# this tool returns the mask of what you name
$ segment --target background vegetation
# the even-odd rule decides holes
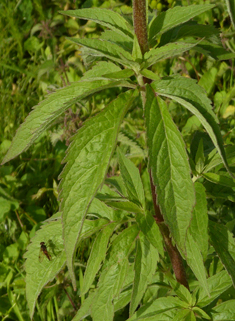
[[[17,129],[33,106],[43,100],[46,94],[80,79],[93,62],[91,58],[79,50],[77,46],[66,39],[66,36],[97,37],[103,29],[93,22],[75,19],[58,14],[60,10],[95,7],[108,8],[126,14],[131,14],[131,1],[100,1],[96,0],[78,1],[10,1],[2,0],[0,4],[1,52],[0,71],[0,116],[1,120],[0,135],[0,161],[5,154]],[[29,242],[44,221],[58,211],[57,194],[58,176],[62,169],[61,163],[70,138],[86,119],[100,110],[120,92],[118,88],[99,93],[81,106],[75,105],[29,150],[16,159],[0,168],[0,314],[4,320],[30,320],[25,293],[25,276],[23,255]],[[159,76],[178,74],[198,80],[200,86],[204,88],[213,103],[214,110],[218,117],[225,145],[230,145],[229,160],[231,166],[235,167],[235,108],[234,60],[218,61],[195,52],[191,51],[181,56],[154,65],[154,71]],[[79,291],[73,292],[67,272],[63,270],[55,281],[46,288],[41,295],[34,316],[34,320],[71,320],[78,308],[84,300]],[[207,177],[200,178],[205,183],[208,199],[208,213],[227,226],[231,232],[235,233],[235,182],[228,179],[221,165],[216,172],[226,178],[219,185],[215,183],[215,178]],[[180,129],[198,169],[203,165],[203,159],[197,157],[198,145],[203,141],[204,156],[207,156],[213,148],[210,140],[197,119],[179,105],[171,101],[169,108],[175,122]],[[132,114],[132,118],[125,120],[120,138],[124,151],[128,152],[134,163],[139,166],[143,157],[141,147],[145,145],[144,126],[141,109],[136,101],[136,108]],[[206,1],[208,3],[216,3],[217,7],[193,19],[201,23],[208,23],[220,29],[223,46],[231,52],[235,53],[234,33],[225,2]],[[91,249],[92,238],[85,239],[78,251],[76,264],[79,281],[82,286],[84,269]],[[154,0],[149,2],[149,10],[154,15],[158,12],[176,5],[188,6],[188,1],[158,1]],[[208,275],[212,276],[222,270],[223,266],[218,258],[211,253],[208,257],[206,263]],[[235,289],[231,287],[216,300],[235,299]],[[122,309],[116,316],[116,320],[126,320],[129,312]],[[158,297],[164,296],[170,289],[158,284]],[[114,157],[110,173],[117,173],[117,162]],[[196,5],[205,1],[193,1]],[[165,269],[171,266],[166,260],[166,264]],[[147,294],[144,300],[148,300]]]

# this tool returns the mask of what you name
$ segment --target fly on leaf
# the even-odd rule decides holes
[[[49,261],[51,260],[51,256],[48,251],[47,249],[47,245],[46,247],[45,242],[41,242],[40,244],[41,246],[39,256],[39,261],[42,262],[45,256],[47,257]]]

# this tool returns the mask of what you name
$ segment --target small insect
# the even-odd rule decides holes
[[[51,258],[51,255],[49,253],[45,244],[45,242],[41,242],[40,244],[41,246],[39,256],[39,261],[42,262],[45,256],[47,257],[50,262]]]

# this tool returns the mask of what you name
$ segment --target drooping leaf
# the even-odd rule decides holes
[[[63,214],[63,232],[68,268],[75,288],[75,279],[73,271],[73,257],[76,246],[88,208],[98,189],[104,180],[115,145],[120,125],[123,118],[128,108],[132,102],[133,96],[133,91],[129,91],[121,94],[113,101],[101,112],[93,118],[87,121],[74,137],[65,159],[66,165],[61,175],[62,180],[59,187],[60,188],[61,210]]]
[[[182,99],[179,94],[173,96],[170,89],[166,89],[165,85],[163,90],[160,85],[157,89],[153,82],[153,87],[156,91],[160,95],[167,97],[174,100],[186,108],[194,114],[200,121],[203,126],[206,130],[210,137],[213,143],[217,149],[220,155],[226,169],[227,169],[231,176],[234,176],[231,172],[227,163],[226,156],[223,145],[223,140],[218,126],[213,115],[212,111],[205,107],[204,102],[202,105],[199,100],[202,96],[198,96],[198,103],[191,103],[188,97],[189,92],[187,93],[186,98],[182,95]],[[171,92],[169,95],[168,91]],[[190,82],[188,85],[190,86]],[[175,85],[176,87],[176,82]]]
[[[158,320],[162,320],[171,321],[173,316],[177,313],[177,309],[187,308],[188,306],[189,305],[175,297],[168,296],[170,297],[159,298],[152,301],[144,305],[136,312],[135,312],[133,316],[128,319],[128,321],[141,320],[152,320],[150,321]]]
[[[190,225],[189,232],[192,236],[202,254],[204,260],[205,260],[207,256],[208,246],[208,238],[209,240],[208,231],[208,224],[207,205],[205,189],[201,183],[196,183],[194,184],[196,195],[196,202],[195,206],[193,210],[193,217]]]
[[[227,271],[223,270],[209,278],[207,280],[210,295],[209,297],[207,293],[201,286],[197,288],[196,288],[193,294],[197,302],[197,306],[202,307],[206,306],[212,302],[219,296],[228,289],[232,286],[232,281],[230,277],[227,272]]]
[[[191,221],[193,207],[195,203],[195,198],[193,184],[190,175],[190,170],[183,140],[171,117],[163,100],[155,96],[150,86],[147,86],[147,97],[145,109],[147,132],[147,142],[149,150],[149,164],[158,199],[158,203],[165,220],[175,241],[180,248],[184,251],[185,249],[186,233]]]
[[[83,282],[83,286],[81,290],[81,295],[84,295],[89,289],[95,277],[95,276],[99,269],[102,261],[104,260],[107,249],[107,245],[110,237],[113,232],[114,229],[117,225],[117,223],[110,223],[112,224],[108,224],[104,229],[103,228],[97,236],[92,247],[91,253],[88,260],[86,269]]]
[[[34,312],[36,301],[44,286],[49,282],[53,280],[63,267],[66,262],[66,256],[64,250],[62,235],[62,228],[61,219],[56,220],[58,221],[53,221],[44,225],[43,225],[42,229],[38,230],[35,236],[30,244],[24,257],[27,259],[25,264],[26,274],[26,296],[30,311],[31,319]],[[45,242],[48,251],[51,256],[51,261],[46,256],[40,263],[39,256],[41,247],[40,244],[41,242]]]
[[[145,197],[144,192],[143,185],[141,180],[139,171],[133,163],[132,161],[125,157],[120,148],[117,149],[118,154],[118,158],[121,174],[130,200],[140,204],[144,209],[145,207]]]
[[[188,231],[186,241],[186,256],[185,258],[188,264],[194,273],[196,277],[207,294],[209,297],[209,290],[206,277],[206,272],[203,261],[203,258],[198,245],[197,244],[194,240],[190,233]]]
[[[4,158],[2,164],[3,164],[17,156],[21,153],[26,150],[32,145],[42,132],[49,128],[59,116],[60,116],[74,103],[100,90],[116,86],[121,85],[119,81],[115,81],[104,79],[94,79],[91,81],[82,81],[74,83],[51,94],[46,99],[33,109],[33,110],[27,117],[23,124],[19,128],[13,140],[10,148]]]
[[[126,229],[119,234],[113,242],[108,255],[110,257],[106,261],[101,274],[98,285],[97,294],[92,305],[92,317],[94,321],[113,320],[114,307],[113,303],[113,299],[118,296],[122,289],[123,285],[126,275],[126,271],[129,265],[128,260],[128,256],[130,252],[133,247],[135,240],[139,231],[136,225],[132,225],[132,226]]]
[[[205,41],[201,41],[198,45],[194,47],[195,50],[205,55],[210,56],[215,59],[219,60],[223,60],[234,59],[235,57],[235,53],[226,50],[223,46],[212,43]],[[193,42],[192,40],[191,42]]]
[[[85,47],[89,49],[89,54],[95,56],[101,57],[105,57],[115,62],[122,64],[122,65],[131,67],[134,66],[138,67],[138,63],[134,62],[130,53],[121,47],[114,43],[109,42],[104,40],[84,38],[85,39],[73,38],[69,38],[69,40],[75,43]]]
[[[90,20],[102,25],[121,34],[122,35],[123,34],[130,37],[131,38],[133,38],[133,30],[132,32],[133,27],[119,14],[118,13],[111,10],[98,8],[87,8],[83,9],[63,11],[59,13],[73,17],[80,18],[78,19]]]
[[[191,49],[196,45],[194,44],[179,42],[177,43],[170,43],[158,48],[153,49],[147,52],[144,56],[144,60],[145,60],[143,64],[144,68],[147,68],[151,66],[157,62],[163,60],[182,54],[182,53]]]
[[[234,239],[232,234],[226,227],[221,224],[220,224],[210,221],[209,226],[210,239],[212,244],[221,260],[225,268],[231,277],[233,282],[234,287],[235,285],[235,272],[234,268],[235,264],[235,239]]]
[[[140,233],[137,241],[137,245],[134,271],[135,269],[135,276],[134,280],[132,296],[130,306],[130,315],[132,315],[136,309],[145,292],[148,285],[152,280],[153,275],[156,269],[157,263],[159,257],[158,250],[153,247],[147,238],[144,234]]]
[[[214,7],[214,5],[208,4],[204,4],[202,5],[189,5],[185,7],[183,7],[177,6],[172,9],[167,10],[167,11],[160,14],[152,21],[149,27],[149,38],[150,42],[159,35],[163,33],[172,28],[177,26],[210,9]]]

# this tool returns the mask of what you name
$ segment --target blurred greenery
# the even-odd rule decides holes
[[[131,10],[131,1],[95,0],[77,1],[69,0],[28,0],[16,1],[0,0],[0,117],[1,121],[0,132],[0,161],[5,154],[17,129],[32,108],[45,98],[48,93],[80,79],[93,62],[82,56],[77,46],[66,39],[67,36],[80,37],[97,37],[103,30],[93,22],[74,19],[58,14],[60,10],[95,7],[110,8],[124,14],[130,18]],[[84,102],[80,105],[76,104],[46,133],[26,152],[16,159],[5,165],[0,167],[0,315],[3,320],[30,320],[25,295],[25,276],[23,255],[29,242],[43,222],[59,210],[57,199],[58,176],[62,169],[62,162],[70,138],[81,125],[83,121],[100,110],[117,95],[119,89],[107,90]],[[154,64],[153,71],[160,76],[178,74],[198,80],[212,101],[214,110],[218,117],[225,144],[233,148],[227,149],[230,165],[235,167],[235,103],[234,60],[218,61],[192,51],[179,57]],[[66,269],[58,275],[57,280],[49,285],[40,296],[33,320],[71,320],[84,298],[79,296],[79,291],[73,292]],[[178,104],[169,101],[169,109],[186,142],[191,164],[193,170],[197,165],[196,155],[201,140],[206,160],[214,146],[196,118]],[[235,233],[235,188],[216,184],[207,178],[202,176],[199,180],[204,181],[208,198],[209,215],[215,220],[225,223],[231,232]],[[215,3],[215,8],[197,17],[199,23],[212,25],[220,29],[223,47],[235,53],[235,34],[231,24],[225,1],[194,0],[194,4]],[[136,107],[131,118],[126,118],[123,124],[121,141],[128,152],[132,149],[136,165],[140,164],[140,147],[145,145],[144,127],[141,108],[136,100]],[[188,6],[188,0],[149,0],[150,17],[177,5]],[[78,250],[79,258],[76,263],[81,283],[84,269],[90,251],[92,240],[88,238]],[[221,263],[211,253],[206,262],[210,276],[222,269]],[[115,320],[127,320],[127,310],[118,311]],[[222,165],[215,166],[215,173],[228,177]],[[116,173],[117,165],[115,159],[111,161],[112,173]],[[235,297],[234,289],[228,293],[230,299]],[[146,171],[141,174],[145,181]],[[76,302],[75,307],[70,302]]]

